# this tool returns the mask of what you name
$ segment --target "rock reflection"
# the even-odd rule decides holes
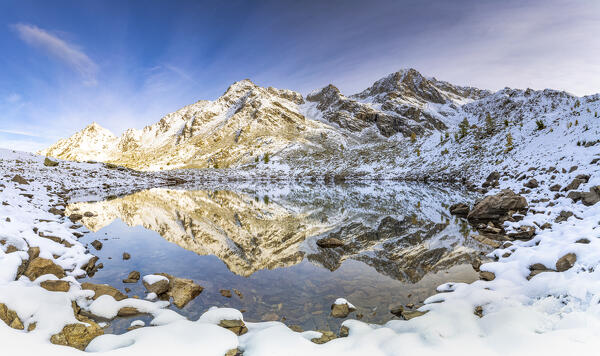
[[[201,255],[214,255],[221,259],[233,273],[247,277],[256,271],[294,265],[305,259],[334,271],[347,259],[358,260],[372,266],[379,272],[398,280],[416,283],[428,273],[447,269],[457,264],[468,262],[480,251],[476,243],[466,238],[465,225],[450,218],[446,204],[465,199],[462,193],[451,190],[396,183],[371,186],[311,186],[261,187],[257,189],[203,190],[152,189],[105,201],[88,203],[75,203],[67,206],[67,215],[76,212],[84,215],[83,222],[88,229],[96,232],[118,218],[130,226],[138,225],[157,232],[168,241]],[[330,249],[317,247],[316,240],[325,237],[336,237],[344,242],[344,246]]]

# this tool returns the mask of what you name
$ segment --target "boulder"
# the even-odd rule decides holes
[[[539,185],[539,184],[537,180],[533,178],[534,179],[531,179],[527,182],[523,184],[525,187],[533,189],[533,188],[537,188]]]
[[[460,216],[467,216],[470,210],[469,206],[467,204],[463,203],[458,203],[451,205],[449,209],[450,213],[450,214]]]
[[[128,260],[132,257],[131,256],[129,253],[125,252],[124,252],[122,256],[122,259],[124,260]]]
[[[516,231],[508,233],[507,235],[511,238],[515,239],[528,241],[529,240],[535,235],[536,231],[535,227],[531,226],[524,225],[519,227]]]
[[[475,223],[493,221],[500,221],[507,218],[510,211],[523,211],[527,209],[527,202],[524,196],[516,194],[511,189],[505,189],[495,195],[491,195],[487,196],[482,200],[476,204],[467,216],[468,220]]]
[[[219,326],[227,329],[239,336],[245,334],[248,330],[243,320],[221,320],[218,325]]]
[[[62,278],[66,276],[63,268],[57,265],[51,260],[43,258],[37,257],[30,261],[24,274],[26,276],[32,281],[43,275],[48,274],[52,274],[58,278]]]
[[[41,287],[49,291],[58,292],[68,292],[70,288],[70,284],[68,281],[60,280],[48,280],[41,283],[40,284]]]
[[[70,324],[64,326],[60,333],[51,336],[50,342],[54,344],[68,346],[76,348],[83,351],[91,341],[94,338],[103,334],[103,331],[98,324],[90,320],[88,321],[88,325],[80,323]]]
[[[24,330],[24,326],[21,320],[15,311],[10,309],[4,304],[0,302],[0,320],[4,321],[7,325],[14,329],[20,330]]]
[[[494,280],[496,276],[495,275],[493,272],[485,271],[480,271],[480,279],[488,281],[490,281]]]
[[[100,241],[96,240],[95,240],[90,244],[97,250],[101,250],[103,246],[103,245]]]
[[[337,238],[333,237],[328,237],[317,240],[317,245],[322,248],[333,248],[340,247],[344,245],[344,242]]]
[[[149,278],[146,278],[149,276],[145,276],[143,280],[143,283],[146,289],[151,293],[155,293],[156,295],[160,295],[165,293],[169,290],[170,284],[170,283],[169,279],[162,279],[153,280]]]
[[[563,272],[571,268],[575,263],[577,259],[576,254],[572,253],[568,253],[562,257],[557,260],[556,265],[556,271],[561,272]]]
[[[222,289],[219,291],[221,295],[225,297],[230,298],[232,297],[232,294],[230,290]]]
[[[131,271],[133,272],[130,272],[127,278],[123,280],[123,283],[137,283],[141,277],[140,272],[136,271]],[[168,282],[167,283],[168,285]]]
[[[17,174],[10,180],[13,182],[23,185],[29,185],[29,182],[21,176]]]
[[[335,317],[336,318],[343,318],[347,317],[349,313],[355,311],[356,309],[353,305],[349,303],[344,299],[340,298],[331,306],[331,316]]]
[[[117,289],[109,285],[105,284],[95,284],[87,282],[81,283],[81,288],[85,290],[91,290],[95,293],[93,297],[94,300],[103,295],[107,295],[112,296],[115,300],[119,301],[127,298],[128,297]]]
[[[337,338],[336,334],[330,331],[322,330],[316,330],[321,333],[321,336],[317,338],[312,338],[311,341],[317,344],[323,344]]]
[[[553,192],[557,192],[560,191],[561,187],[561,185],[559,184],[555,184],[551,186],[550,186],[549,190]]]
[[[50,159],[47,157],[46,157],[43,164],[47,167],[54,167],[58,166],[59,163]]]
[[[177,308],[182,308],[188,303],[196,297],[203,291],[203,287],[193,282],[193,280],[176,277],[162,273],[157,274],[167,277],[169,280],[169,288],[167,294],[173,298],[173,302]]]
[[[586,182],[584,180],[576,178],[574,178],[569,184],[562,189],[562,191],[568,191],[578,189],[581,184]]]

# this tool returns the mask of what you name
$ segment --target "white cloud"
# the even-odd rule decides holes
[[[5,101],[9,103],[15,103],[20,101],[22,97],[18,94],[16,93],[12,93],[7,96],[6,95]]]
[[[80,74],[85,84],[90,85],[97,85],[96,76],[98,69],[97,64],[92,60],[82,51],[75,46],[44,30],[36,26],[27,24],[17,24],[12,26],[17,32],[20,38],[28,44],[45,52],[50,56],[62,62],[69,67]]]

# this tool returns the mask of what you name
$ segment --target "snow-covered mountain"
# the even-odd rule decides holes
[[[590,147],[595,141],[600,128],[600,96],[577,97],[568,93],[549,89],[541,91],[512,89],[506,88],[495,93],[475,88],[458,86],[422,75],[414,69],[405,69],[382,78],[360,93],[346,96],[331,84],[304,97],[295,91],[259,87],[247,79],[232,84],[223,95],[214,101],[200,101],[165,116],[160,121],[141,130],[129,129],[118,138],[94,123],[71,137],[60,141],[39,153],[57,158],[80,161],[94,160],[113,163],[140,170],[156,170],[180,168],[233,168],[237,171],[276,175],[301,176],[378,177],[417,176],[466,178],[468,166],[480,171],[482,161],[487,162],[486,169],[503,169],[502,162],[514,158],[519,151],[523,160],[544,155],[549,145],[560,143],[570,147],[585,141],[581,147]]]

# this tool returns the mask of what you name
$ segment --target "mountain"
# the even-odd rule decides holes
[[[200,101],[165,116],[160,121],[141,130],[129,129],[118,137],[94,123],[69,138],[61,140],[39,153],[61,159],[81,161],[93,160],[113,163],[135,169],[151,171],[180,168],[212,168],[216,176],[220,173],[254,175],[354,178],[386,178],[403,177],[463,180],[482,175],[484,171],[509,168],[503,162],[512,160],[524,165],[532,158],[547,157],[550,161],[560,158],[546,155],[553,151],[548,145],[560,144],[564,147],[585,141],[588,147],[597,140],[599,129],[599,95],[578,97],[562,91],[506,88],[496,92],[455,85],[424,76],[414,69],[404,69],[380,79],[368,88],[356,94],[347,96],[331,84],[304,96],[291,90],[260,87],[246,79],[232,84],[222,96],[213,101]]]

